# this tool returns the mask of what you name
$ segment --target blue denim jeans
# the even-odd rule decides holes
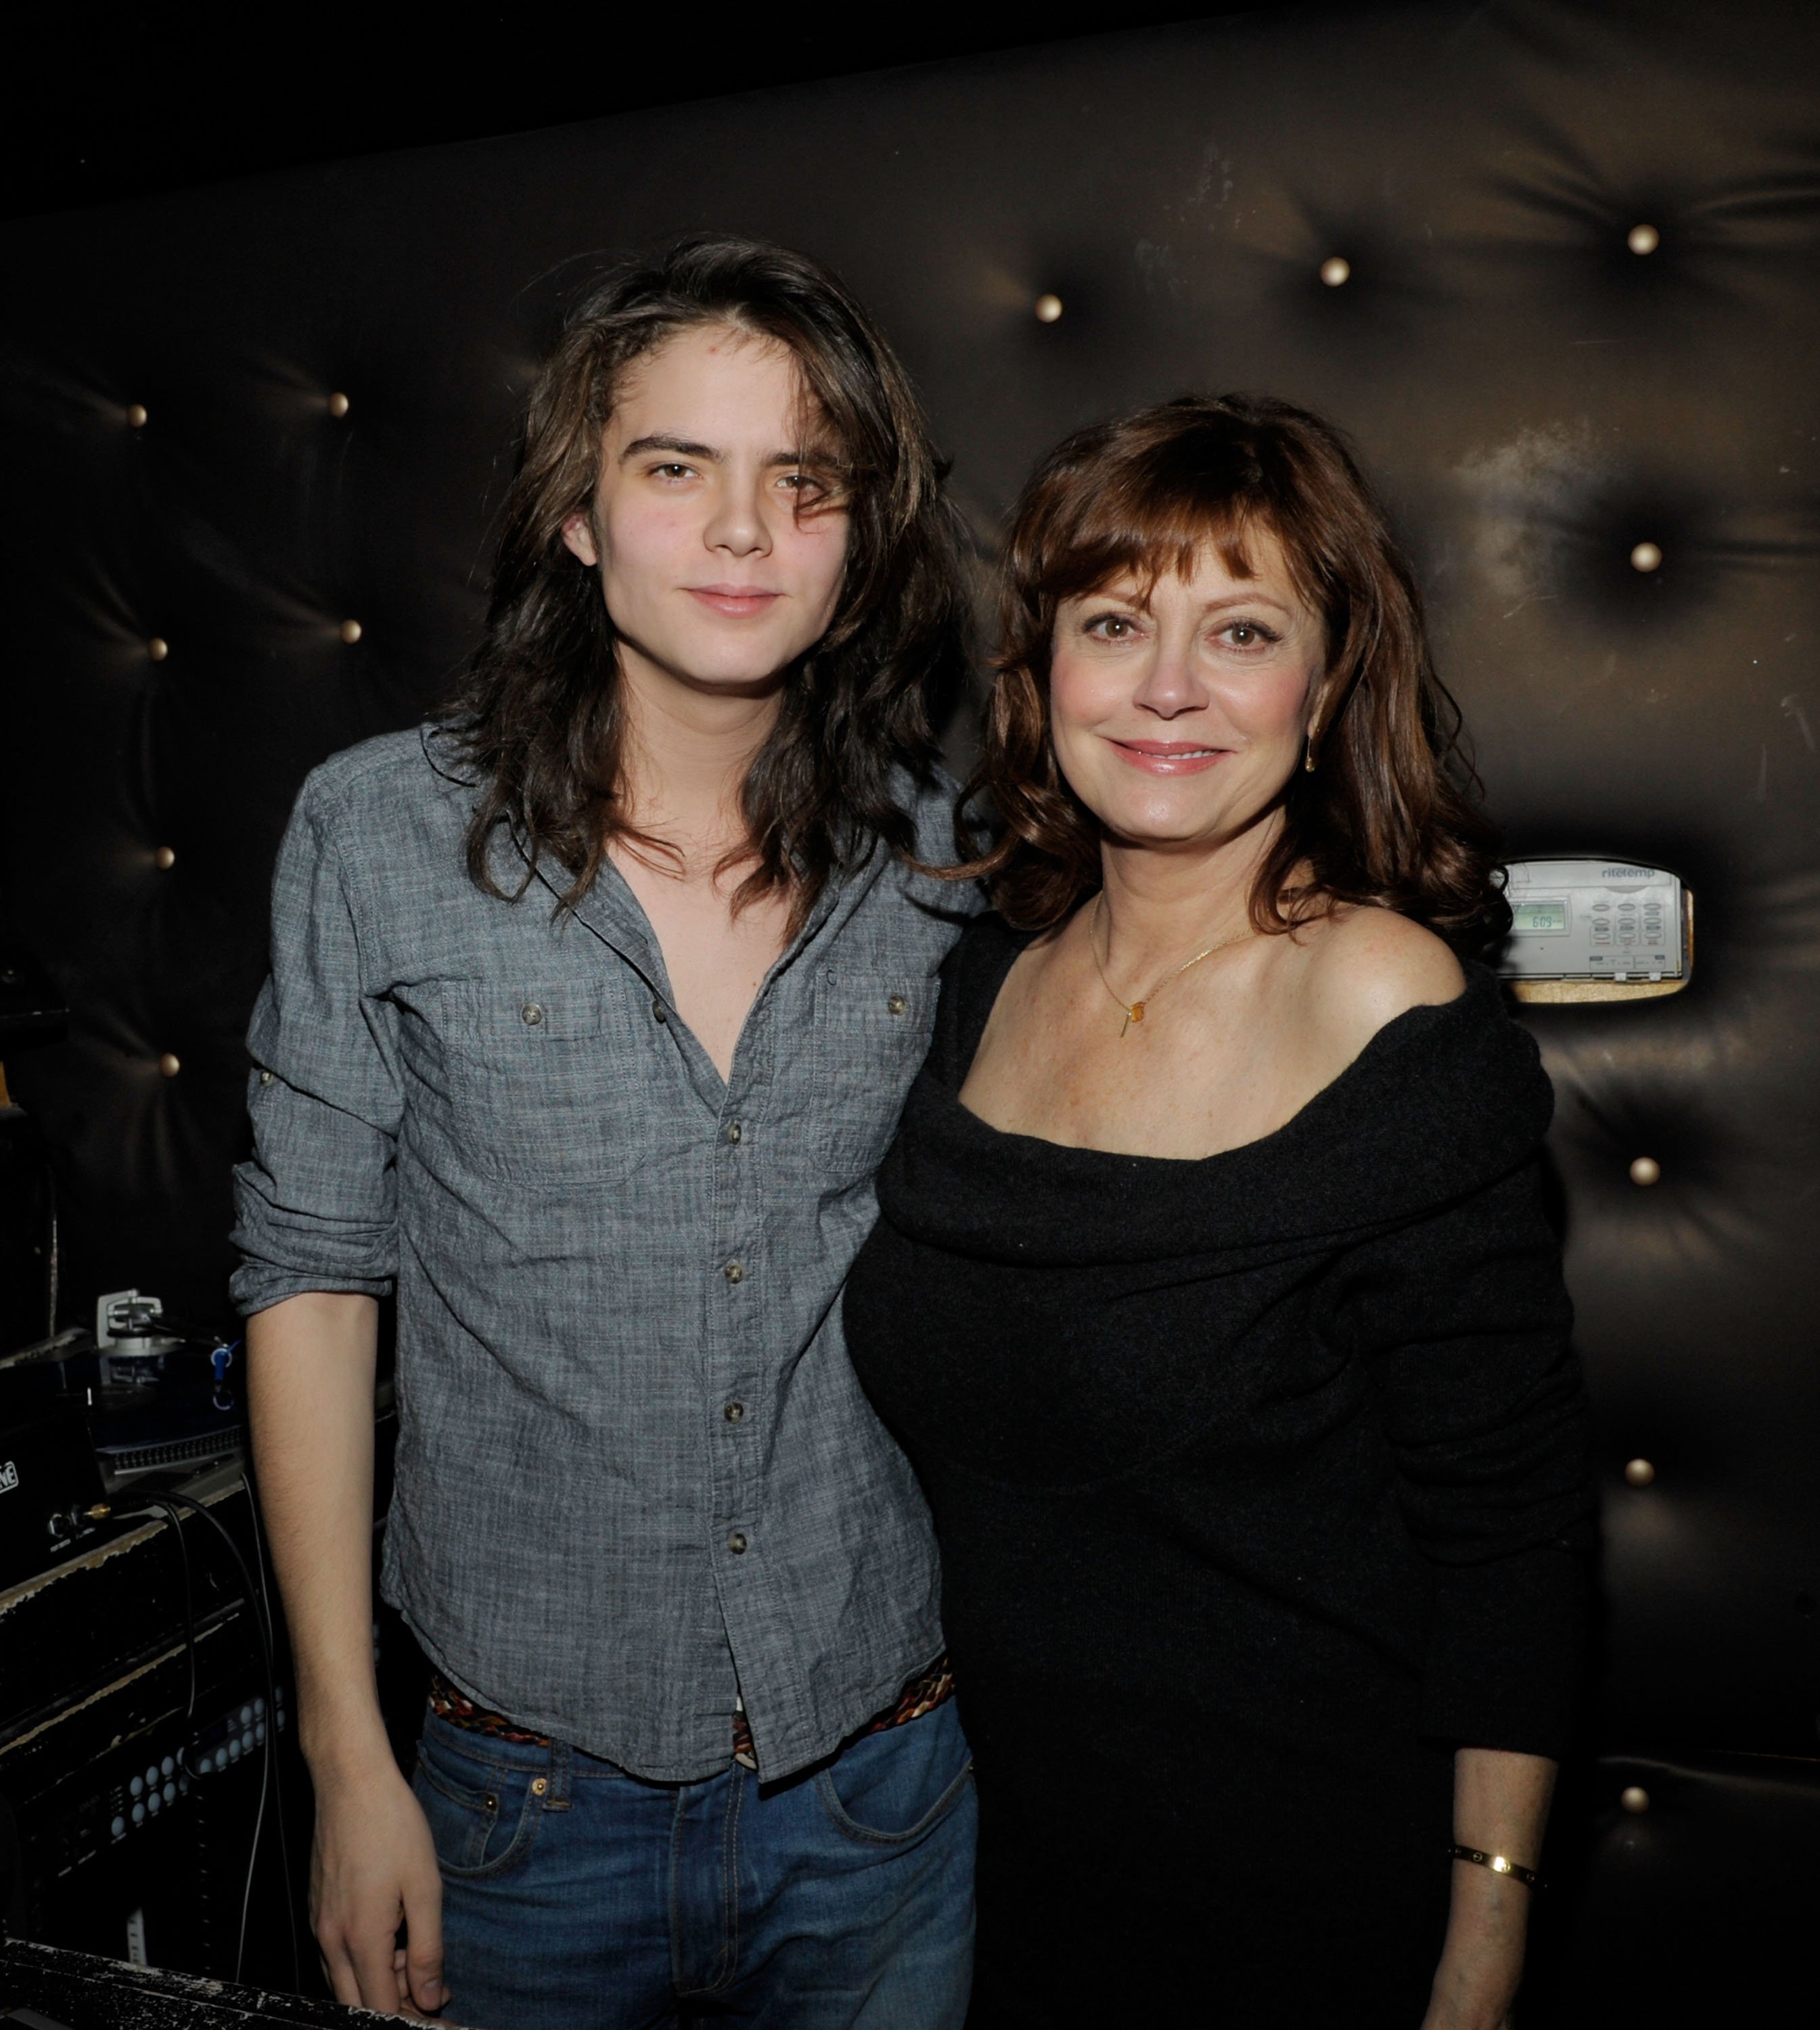
[[[481,2030],[660,2030],[660,2026],[730,2022],[777,2030],[961,2030],[971,1981],[975,1814],[970,1757],[953,1700],[919,1720],[856,1741],[825,1764],[781,1783],[765,1784],[737,1763],[711,1778],[684,1784],[648,1783],[575,1749],[500,1742],[427,1716],[414,1787],[429,1822],[443,1875],[447,2021]]]

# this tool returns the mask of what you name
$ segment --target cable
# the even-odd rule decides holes
[[[180,1551],[184,1587],[185,1644],[188,1671],[188,1695],[185,1713],[186,1728],[194,1721],[198,1694],[196,1634],[194,1614],[191,1567],[188,1544],[181,1526],[181,1516],[175,1508],[157,1496],[148,1496],[147,1499],[164,1510]]]
[[[237,1983],[243,1971],[252,1890],[269,1791],[276,1789],[277,1690],[270,1627],[266,1615],[266,1597],[262,1584],[256,1586],[243,1552],[220,1519],[203,1503],[178,1490],[167,1489],[158,1495],[145,1496],[154,1512],[176,1503],[196,1515],[212,1528],[226,1546],[239,1571],[258,1640],[266,1692],[266,1732],[262,1755],[261,1787],[245,1880],[234,1973]],[[293,1917],[288,1896],[286,1913],[291,1940],[294,1985],[301,1985]]]
[[[159,1508],[174,1503],[192,1513],[213,1529],[227,1548],[237,1567],[253,1616],[268,1675],[270,1669],[270,1635],[261,1612],[261,1590],[255,1585],[243,1553],[225,1527],[209,1508],[194,1497],[176,1489],[166,1489],[154,1496],[147,1494],[143,1498]],[[118,1519],[135,1519],[134,1512],[127,1512]]]
[[[280,1770],[275,1764],[273,1790],[293,1978],[293,1992],[301,1987],[300,1961],[296,1925],[297,1905],[294,1890]],[[247,1495],[250,1524],[254,1540],[254,1563],[263,1606],[269,1652],[275,1646],[273,1631],[275,1625],[267,1579],[267,1558],[260,1518],[258,1496],[249,1474],[243,1469],[242,1484]],[[271,1675],[268,1691],[268,1745],[275,1746],[279,1726],[275,1675]]]
[[[162,1512],[176,1526],[177,1504],[195,1514],[214,1530],[228,1550],[239,1571],[248,1608],[258,1641],[267,1690],[267,1727],[261,1768],[261,1785],[243,1888],[233,1977],[238,1983],[243,1971],[251,1894],[273,1769],[272,1756],[276,1727],[276,1697],[269,1634],[262,1618],[259,1596],[241,1550],[220,1520],[202,1503],[173,1489],[147,1498],[151,1513]]]
[[[243,1556],[223,1523],[205,1504],[189,1496],[170,1489],[159,1500],[178,1502],[206,1521],[228,1547],[238,1567],[259,1642],[266,1695],[266,1729],[261,1766],[261,1785],[243,1893],[233,1979],[239,1982],[243,1972],[254,1882],[269,1798],[276,1789],[277,1692],[271,1627],[266,1614],[263,1584],[256,1585]],[[253,1496],[243,1476],[251,1506]],[[292,1940],[294,1963],[296,1942]],[[299,1984],[294,1965],[294,1987]],[[287,1897],[287,1920],[291,1916]]]
[[[272,1760],[276,1719],[269,1705],[267,1732],[262,1761],[262,1779],[243,1893],[243,1898],[238,1930],[234,1979],[237,1984],[242,1978],[253,1887],[269,1794],[276,1778]]]
[[[60,1279],[60,1238],[58,1204],[54,1174],[47,1173],[48,1218],[47,1221],[46,1337],[56,1337]]]

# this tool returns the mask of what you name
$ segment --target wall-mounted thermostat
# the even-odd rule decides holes
[[[1534,1002],[1584,1001],[1648,998],[1679,991],[1691,975],[1692,957],[1692,897],[1677,876],[1663,869],[1623,860],[1584,857],[1514,861],[1507,870],[1506,895],[1514,917],[1511,933],[1498,966],[1519,999]]]

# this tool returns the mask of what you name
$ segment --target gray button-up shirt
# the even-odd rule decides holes
[[[275,876],[272,969],[250,1031],[254,1157],[238,1171],[236,1303],[251,1313],[304,1291],[398,1292],[399,1447],[382,1582],[440,1669],[477,1700],[650,1779],[696,1779],[726,1764],[736,1693],[743,1696],[762,1774],[779,1778],[829,1753],[941,1651],[937,1567],[927,1512],[908,1465],[858,1389],[840,1336],[839,1289],[875,1212],[870,1182],[930,1037],[941,961],[973,895],[912,873],[881,848],[854,878],[833,886],[758,992],[725,1084],[674,1008],[659,946],[625,883],[609,868],[575,916],[554,920],[552,890],[537,882],[515,903],[485,895],[466,875],[462,835],[474,797],[445,734],[415,732],[370,741],[317,769],[303,789]],[[945,851],[947,800],[927,794],[917,812],[923,856]],[[501,846],[507,891],[524,868]]]

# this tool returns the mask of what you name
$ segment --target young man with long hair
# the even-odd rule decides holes
[[[318,768],[301,793],[275,879],[273,969],[250,1032],[255,1154],[237,1176],[257,1464],[296,1661],[301,1739],[318,1795],[312,1911],[326,1970],[340,1998],[505,2030],[629,2030],[710,2014],[793,2030],[959,2030],[968,1984],[973,1809],[968,1753],[948,1694],[930,1523],[912,1476],[853,1381],[839,1331],[838,1290],[873,1214],[871,1179],[928,1041],[940,962],[958,929],[953,894],[916,869],[940,856],[951,799],[936,774],[934,727],[964,667],[964,596],[929,435],[908,381],[875,326],[836,280],[804,257],[740,240],[698,240],[613,275],[573,317],[539,383],[500,536],[485,635],[455,704],[428,728],[370,741]],[[396,1288],[399,1433],[383,1579],[432,1664],[430,1708],[410,1781],[390,1755],[373,1682],[369,1571],[377,1300]]]

